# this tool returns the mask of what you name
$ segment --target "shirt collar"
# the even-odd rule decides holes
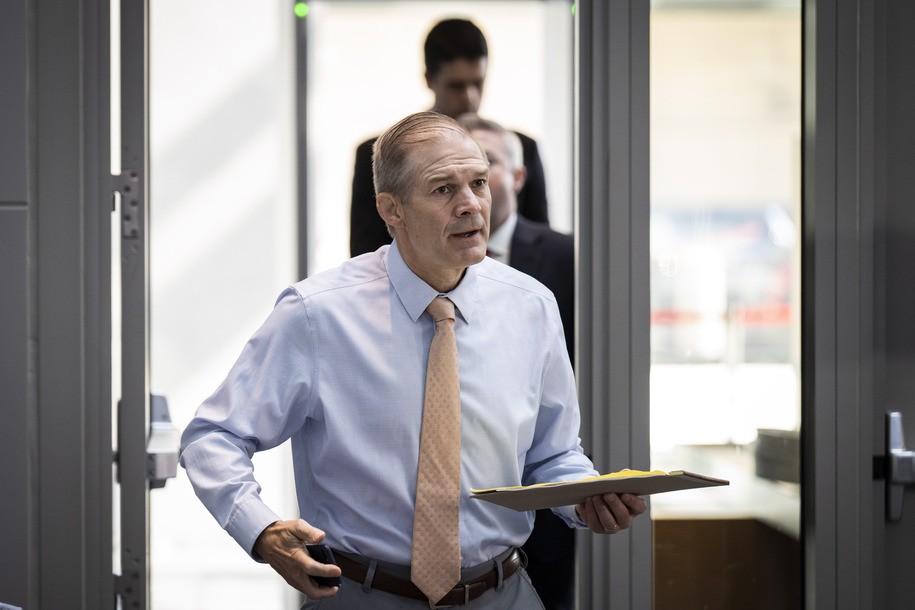
[[[497,230],[491,233],[488,244],[488,249],[493,257],[507,264],[510,256],[511,246],[511,241],[517,222],[517,212],[513,212]]]
[[[430,302],[440,294],[412,271],[401,256],[395,238],[385,256],[385,263],[391,283],[401,302],[414,322],[424,313]],[[463,277],[457,287],[445,294],[455,305],[458,315],[468,324],[472,318],[477,298],[477,273],[475,265],[467,268]]]

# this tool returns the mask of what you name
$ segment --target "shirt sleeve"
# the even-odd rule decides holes
[[[262,501],[251,458],[253,453],[279,446],[302,426],[306,418],[312,383],[314,356],[307,329],[307,312],[298,294],[291,288],[282,295],[267,320],[246,344],[240,356],[219,388],[202,404],[182,435],[180,459],[197,496],[223,528],[250,554],[260,532],[280,518]]]
[[[582,449],[579,436],[581,422],[574,375],[564,341],[561,324],[553,324],[552,345],[549,351],[543,374],[540,408],[532,444],[527,456],[522,485],[538,483],[575,480],[599,475]],[[573,505],[552,510],[572,527],[586,527],[577,517]],[[551,318],[559,321],[558,310],[552,307]]]

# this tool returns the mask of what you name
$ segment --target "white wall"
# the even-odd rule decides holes
[[[287,2],[232,0],[218,2],[159,0],[151,3],[151,368],[153,391],[167,395],[176,426],[183,429],[201,401],[218,386],[247,339],[269,312],[278,293],[295,278],[295,155],[293,43],[292,15]],[[177,478],[151,494],[151,597],[155,610],[254,607],[282,608],[288,601],[290,588],[266,566],[254,562],[219,526],[194,496],[182,468]],[[267,502],[282,516],[296,515],[287,444],[254,458]]]

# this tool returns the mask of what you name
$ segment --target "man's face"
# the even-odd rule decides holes
[[[489,168],[478,146],[469,136],[454,131],[440,135],[431,140],[417,144],[410,154],[410,161],[416,169],[416,177],[408,201],[402,202],[395,197],[392,201],[398,246],[406,262],[415,273],[436,289],[444,292],[456,287],[467,267],[484,260],[488,238],[491,198],[488,185]]]
[[[491,231],[498,229],[517,208],[516,193],[518,176],[516,170],[509,154],[507,144],[503,135],[486,129],[476,129],[471,132],[472,137],[480,146],[487,155],[490,165],[489,185],[492,199],[491,212]]]
[[[459,59],[442,63],[435,75],[426,75],[427,86],[434,93],[435,99],[434,110],[454,118],[465,113],[477,113],[480,106],[486,70],[487,60],[484,56],[475,60]]]

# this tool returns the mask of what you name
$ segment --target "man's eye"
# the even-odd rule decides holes
[[[438,194],[448,194],[450,191],[450,187],[446,186],[441,186],[437,188],[436,188],[434,192]]]
[[[479,188],[485,187],[487,183],[487,179],[478,179],[473,182],[474,187]]]

